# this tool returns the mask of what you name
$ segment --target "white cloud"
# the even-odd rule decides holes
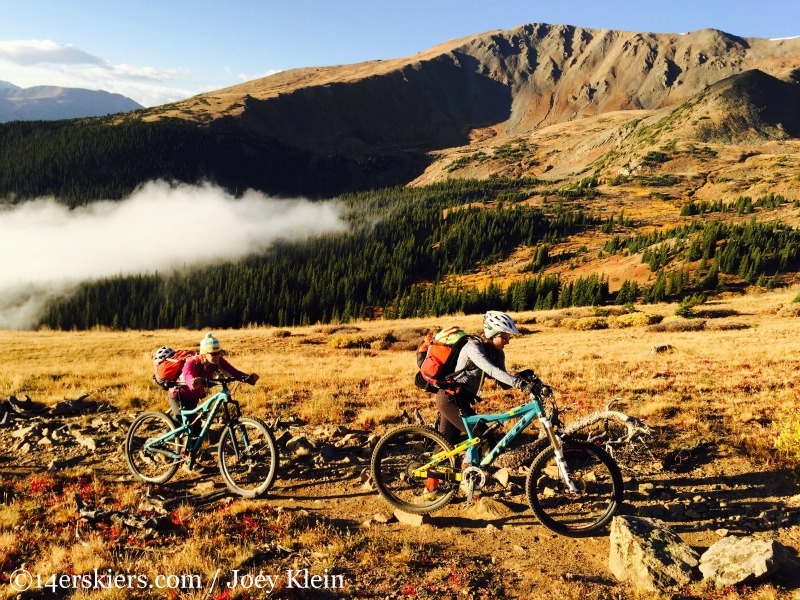
[[[279,239],[299,240],[326,232],[343,230],[346,226],[340,218],[342,206],[335,202],[312,202],[302,199],[275,199],[250,190],[237,200],[216,186],[171,185],[164,182],[154,182],[145,185],[124,201],[94,203],[72,211],[50,199],[41,199],[0,210],[0,264],[5,265],[0,271],[0,328],[30,327],[49,298],[65,293],[78,282],[109,276],[168,271],[172,268],[240,258],[264,249]]]
[[[185,69],[157,69],[153,67],[123,64],[113,65],[108,61],[90,54],[68,44],[60,44],[50,40],[16,40],[12,41],[0,41],[0,79],[7,81],[24,88],[40,85],[50,85],[102,90],[127,96],[145,106],[155,106],[187,98],[206,90],[199,90],[191,72]]]
[[[75,65],[98,64],[105,63],[102,59],[91,55],[71,45],[61,45],[49,40],[20,40],[18,41],[0,41],[0,58],[12,63],[22,66],[29,66],[46,63],[53,64],[71,64]]]
[[[23,88],[45,85],[101,90],[124,95],[147,107],[157,106],[185,99],[201,93],[229,87],[234,84],[268,76],[281,71],[272,69],[258,75],[236,74],[226,66],[221,82],[201,82],[196,74],[187,68],[159,69],[154,67],[128,64],[112,64],[106,60],[88,53],[70,44],[62,44],[49,40],[16,40],[12,41],[0,41],[0,80],[6,81]]]

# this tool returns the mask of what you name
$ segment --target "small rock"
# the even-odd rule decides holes
[[[199,483],[194,486],[194,491],[199,492],[208,492],[212,491],[216,488],[218,484],[212,480],[204,481]]]
[[[712,545],[700,558],[699,568],[705,578],[713,580],[717,587],[721,587],[756,581],[777,571],[783,550],[781,546],[773,540],[766,540],[749,537],[724,537]]]
[[[656,489],[654,483],[645,483],[639,484],[638,489],[639,493],[649,497],[654,495]]]
[[[496,479],[504,488],[508,487],[509,479],[510,475],[507,468],[501,468],[493,474],[494,479]]]
[[[81,445],[85,447],[91,451],[96,451],[97,445],[94,439],[86,436],[80,436],[76,438],[76,442]]]
[[[17,429],[11,432],[11,436],[17,439],[21,439],[26,437],[30,434],[38,430],[42,425],[37,424]]]
[[[315,450],[314,446],[306,437],[297,435],[290,439],[286,444],[286,449],[297,456],[308,456]]]
[[[661,505],[646,505],[638,507],[636,515],[640,517],[647,518],[665,519],[669,514],[667,509]]]
[[[429,515],[425,515],[408,513],[399,509],[394,511],[394,515],[398,522],[402,524],[418,527],[422,525],[431,523]]]

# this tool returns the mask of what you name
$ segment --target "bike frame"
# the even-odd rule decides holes
[[[461,417],[466,429],[467,439],[459,443],[451,450],[433,455],[428,463],[414,470],[413,475],[420,478],[435,477],[460,481],[462,477],[460,472],[449,474],[435,471],[435,467],[450,458],[466,452],[473,466],[485,467],[490,465],[519,434],[538,418],[544,427],[548,439],[555,450],[557,463],[563,479],[574,493],[577,489],[568,474],[561,449],[561,443],[553,428],[552,423],[545,413],[540,398],[531,394],[530,401],[502,413],[479,414]],[[480,423],[504,423],[513,418],[520,418],[514,426],[479,462],[474,455],[473,449],[484,441],[482,437],[474,435],[474,428]]]
[[[468,439],[460,445],[467,444],[470,449],[481,442],[483,438],[474,435],[474,429],[480,422],[502,424],[513,418],[519,418],[519,420],[484,457],[480,462],[479,466],[488,466],[498,457],[509,444],[537,418],[544,423],[546,428],[552,429],[550,422],[545,418],[543,408],[540,401],[535,398],[533,400],[502,413],[479,414],[461,417],[466,429]],[[473,457],[472,463],[476,464],[477,460]]]
[[[207,436],[211,425],[222,407],[225,409],[226,424],[230,424],[232,420],[238,416],[230,414],[227,407],[234,404],[239,414],[238,403],[232,397],[226,381],[219,381],[222,389],[199,405],[194,409],[180,411],[181,424],[176,429],[164,435],[149,441],[144,445],[147,450],[168,455],[171,459],[178,459],[182,458],[181,454],[173,453],[158,447],[152,447],[158,444],[170,441],[178,436],[191,433],[190,425],[196,416],[207,415],[200,432],[192,444],[185,448],[193,457]],[[245,437],[247,432],[242,432]]]

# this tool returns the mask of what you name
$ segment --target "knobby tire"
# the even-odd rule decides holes
[[[372,454],[371,467],[373,478],[379,494],[392,506],[408,513],[425,514],[438,510],[449,503],[458,489],[457,483],[451,481],[437,480],[432,495],[426,487],[427,479],[412,476],[415,469],[427,463],[432,456],[440,452],[452,450],[452,446],[437,432],[427,427],[415,425],[405,425],[397,428],[387,433],[377,444]],[[451,457],[441,465],[453,472],[455,468],[455,457]]]
[[[532,510],[543,525],[555,532],[568,537],[587,537],[597,534],[605,528],[617,511],[623,500],[623,479],[618,465],[606,451],[594,444],[564,438],[562,446],[568,470],[573,481],[579,489],[578,495],[570,493],[564,484],[555,461],[555,452],[552,446],[548,447],[534,459],[526,481],[526,494]]]
[[[220,472],[228,488],[234,493],[245,498],[254,498],[266,492],[273,482],[278,464],[278,453],[273,435],[266,425],[258,419],[247,417],[240,417],[237,422],[226,427],[218,444],[218,464]]]
[[[125,457],[129,467],[137,480],[142,482],[158,484],[166,482],[175,474],[181,461],[155,450],[163,450],[175,456],[180,454],[184,436],[177,436],[170,440],[160,444],[152,450],[145,449],[146,443],[162,436],[176,429],[177,425],[167,414],[157,411],[147,411],[138,415],[130,427],[126,437],[125,446]]]

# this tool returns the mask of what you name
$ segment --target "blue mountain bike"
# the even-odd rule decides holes
[[[217,463],[223,479],[232,492],[246,498],[254,498],[265,492],[273,482],[278,463],[278,455],[274,438],[269,428],[259,419],[241,416],[239,405],[232,397],[229,385],[239,379],[221,376],[207,381],[209,386],[220,386],[221,390],[192,410],[180,410],[180,426],[168,414],[158,411],[146,411],[138,415],[129,429],[124,446],[126,460],[135,478],[145,483],[163,483],[173,477],[180,465],[186,464],[191,470],[204,443],[209,437],[212,423],[218,419],[223,423],[222,433],[217,446]],[[196,423],[203,425],[196,435],[191,434]]]
[[[464,491],[468,501],[486,485],[492,462],[537,418],[544,428],[546,447],[534,458],[527,476],[525,490],[529,505],[542,524],[557,533],[570,537],[584,537],[593,535],[604,529],[616,513],[623,500],[623,481],[620,469],[612,457],[600,446],[561,435],[543,409],[543,397],[551,395],[550,389],[537,380],[528,402],[503,413],[462,416],[468,438],[454,446],[436,431],[426,425],[405,425],[394,429],[380,439],[373,452],[371,462],[372,474],[379,494],[393,506],[409,513],[424,514],[440,509],[450,503],[459,489]],[[509,419],[519,420],[492,448],[489,440],[492,433]],[[466,453],[472,463],[465,468],[456,464],[456,458]],[[481,446],[488,449],[481,458]]]

